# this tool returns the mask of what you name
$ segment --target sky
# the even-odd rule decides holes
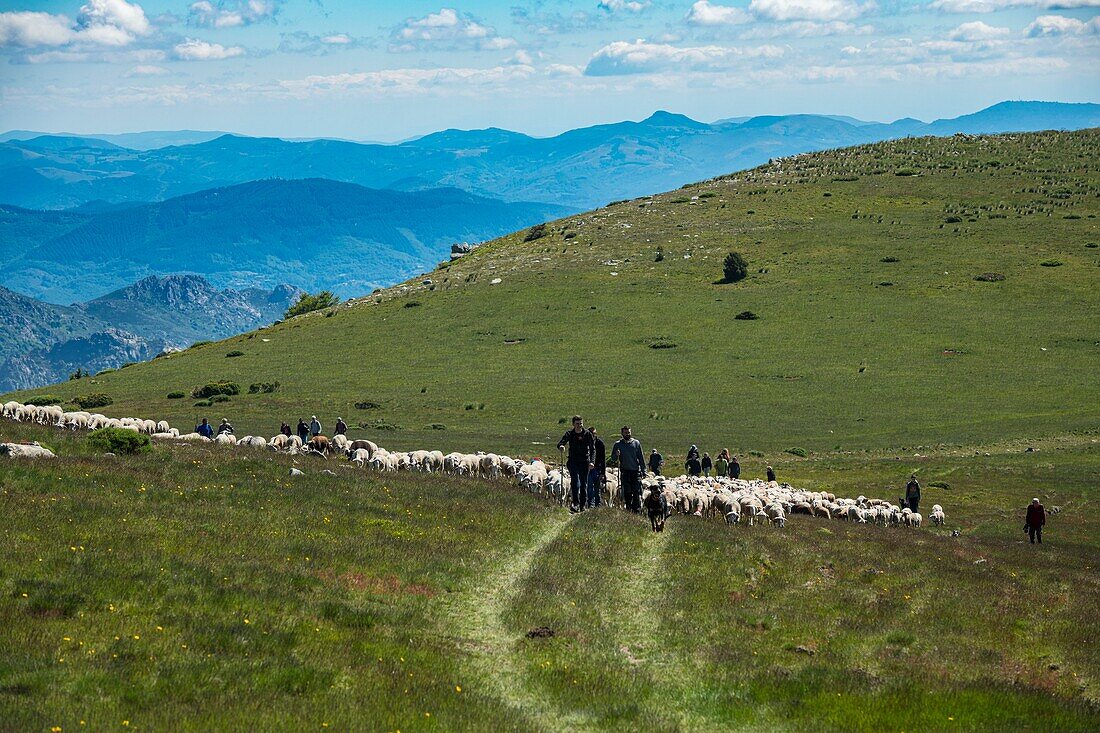
[[[822,113],[889,122],[902,116],[928,120],[968,113],[1005,99],[1100,102],[1100,0],[452,0],[385,2],[365,0],[0,0],[0,128],[82,133],[188,129],[229,131],[252,135],[394,141],[440,129],[500,127],[542,136],[592,124],[645,117],[661,108],[705,121],[762,114]]]

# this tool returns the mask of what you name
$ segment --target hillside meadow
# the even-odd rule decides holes
[[[240,434],[274,435],[280,422],[317,414],[326,426],[343,416],[358,434],[397,447],[492,450],[539,456],[560,434],[563,419],[578,411],[609,433],[629,422],[646,446],[681,455],[690,443],[742,452],[904,450],[1076,433],[1100,427],[1095,405],[1100,403],[1100,326],[1097,158],[1100,130],[987,137],[918,138],[801,156],[653,197],[625,202],[498,239],[409,283],[245,335],[87,379],[15,395],[20,401],[104,392],[114,400],[106,414],[151,416],[188,429],[200,416],[231,418]],[[237,382],[243,393],[213,407],[166,396],[221,379]],[[728,251],[740,251],[750,264],[747,279],[721,284],[723,259]],[[279,382],[274,393],[246,394],[249,384]]]
[[[908,530],[793,517],[786,527],[728,527],[722,521],[674,515],[663,534],[652,534],[643,520],[610,508],[574,516],[510,485],[437,476],[372,474],[339,462],[202,446],[159,446],[146,456],[112,458],[96,454],[83,435],[2,422],[0,441],[39,440],[61,456],[54,460],[0,462],[0,730],[641,730],[1027,730],[1092,731],[1100,724],[1094,623],[1100,603],[1100,522],[1092,510],[1100,480],[1100,445],[1093,439],[1042,444],[1036,453],[1005,449],[907,460],[847,456],[793,461],[778,466],[794,485],[876,494],[905,467],[942,482],[924,495],[948,510],[947,527]],[[1030,546],[1021,532],[1022,506],[1033,493],[1062,511],[1051,517],[1043,546]],[[307,474],[289,478],[290,464]]]

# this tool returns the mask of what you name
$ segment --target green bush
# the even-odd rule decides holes
[[[213,404],[208,400],[200,400],[202,401],[195,402],[193,406],[196,407],[209,407]]]
[[[211,396],[208,400],[210,404],[227,402],[230,401],[230,396],[222,394]]]
[[[726,257],[723,264],[724,281],[730,283],[739,281],[743,279],[747,276],[747,272],[748,264],[741,254],[736,252],[729,252]]]
[[[886,256],[882,258],[881,257],[880,262],[885,263],[895,263],[901,261],[897,257],[893,256]]]
[[[249,394],[268,393],[273,393],[279,388],[280,382],[277,381],[269,383],[264,382],[258,383],[254,383],[249,386]]]
[[[1006,279],[1004,274],[992,272],[988,272],[977,275],[974,279],[981,282],[998,282],[1003,281]]]
[[[228,395],[232,396],[240,394],[240,387],[238,383],[227,381],[219,381],[221,382],[209,383],[202,386],[196,387],[191,391],[191,396],[195,398],[209,398],[215,395]]]
[[[1041,266],[1046,267],[1057,267],[1062,266],[1063,263],[1061,261],[1054,259],[1050,259],[1044,261],[1040,263]]]
[[[226,353],[226,358],[233,358],[243,356],[245,352],[238,350],[233,350]]]
[[[754,312],[746,310],[739,313],[733,317],[737,320],[755,320],[759,318]]]
[[[541,223],[529,229],[524,238],[523,242],[531,242],[547,236],[546,223]]]
[[[805,457],[809,454],[805,449],[798,447],[794,447],[786,450],[787,453],[800,457]]]
[[[303,293],[295,303],[287,309],[284,315],[284,319],[288,319],[296,316],[334,306],[341,302],[331,291],[323,290],[314,295]]]
[[[167,399],[182,399],[187,395],[181,391],[174,391],[167,394]]]
[[[432,423],[427,426],[427,429],[436,430],[445,430],[447,429],[446,425],[439,423]]]
[[[107,406],[113,403],[113,399],[108,395],[104,393],[93,393],[74,397],[72,401],[83,410]]]
[[[32,404],[38,406],[58,405],[62,403],[63,399],[54,395],[46,394],[42,395],[38,395],[28,398],[27,404]]]
[[[199,347],[213,343],[213,341],[207,340],[200,340],[195,342],[188,348],[191,349]]]
[[[400,430],[400,427],[394,424],[387,422],[383,419],[380,418],[371,422],[360,422],[358,426],[362,429],[392,431]]]
[[[928,484],[929,487],[942,489],[947,490],[951,488],[949,483],[945,481],[939,480],[934,481],[930,481]]]
[[[359,402],[354,403],[354,408],[361,410],[370,410],[377,409],[381,407],[380,403],[374,401],[368,400],[364,400]]]
[[[87,377],[91,376],[90,373],[79,368],[77,370],[69,375],[69,381],[73,381],[81,379]]]
[[[916,170],[909,168],[902,168],[895,171],[895,175],[904,177],[907,176],[915,176],[919,174]]]
[[[136,454],[149,452],[151,448],[151,442],[149,436],[131,430],[109,427],[94,430],[89,436],[88,441],[93,448],[102,452],[111,452],[117,454]]]

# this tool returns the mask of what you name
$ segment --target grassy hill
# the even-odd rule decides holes
[[[1100,656],[1095,653],[1100,521],[1094,509],[1100,472],[1097,444],[1043,444],[1038,455],[1012,451],[924,458],[921,476],[949,480],[949,488],[927,487],[925,499],[946,505],[949,527],[903,530],[793,517],[783,530],[676,516],[662,535],[618,509],[573,516],[511,486],[435,476],[371,474],[342,462],[298,459],[306,476],[288,479],[289,457],[197,446],[159,447],[149,456],[109,458],[94,454],[82,435],[1,422],[0,440],[40,440],[62,456],[50,462],[0,461],[0,703],[4,730],[499,730],[503,731],[1012,730],[1095,731],[1100,723]],[[803,485],[872,494],[900,468],[893,458],[846,456],[779,467]],[[1022,504],[1035,494],[1065,510],[1050,519],[1044,545],[1032,548],[1020,532]],[[554,636],[528,638],[542,626]]]
[[[784,159],[760,168],[553,222],[541,232],[524,231],[496,240],[422,278],[343,306],[111,374],[49,388],[61,396],[103,391],[114,397],[111,414],[155,415],[186,426],[202,414],[231,417],[241,433],[273,434],[280,420],[319,414],[329,426],[338,414],[387,445],[493,449],[538,455],[564,429],[559,420],[579,411],[606,429],[630,422],[645,445],[681,454],[692,441],[705,449],[844,451],[885,448],[919,451],[940,444],[971,444],[1097,430],[1100,358],[1098,176],[1092,162],[1100,151],[1100,130],[987,137],[919,138]],[[212,412],[164,395],[225,378],[242,384],[280,381],[277,393],[237,397]],[[733,249],[747,257],[751,275],[736,284],[720,284],[723,257]],[[744,310],[758,319],[736,320]],[[995,272],[992,283],[975,277]]]

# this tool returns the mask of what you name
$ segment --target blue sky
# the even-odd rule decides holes
[[[339,137],[390,141],[447,127],[505,127],[543,136],[587,124],[645,117],[656,109],[670,109],[705,121],[744,115],[814,112],[883,120],[956,116],[1005,99],[1100,101],[1100,0],[464,0],[388,2],[337,0],[0,0],[0,128],[82,132],[117,132],[150,129],[218,129],[258,135]]]

